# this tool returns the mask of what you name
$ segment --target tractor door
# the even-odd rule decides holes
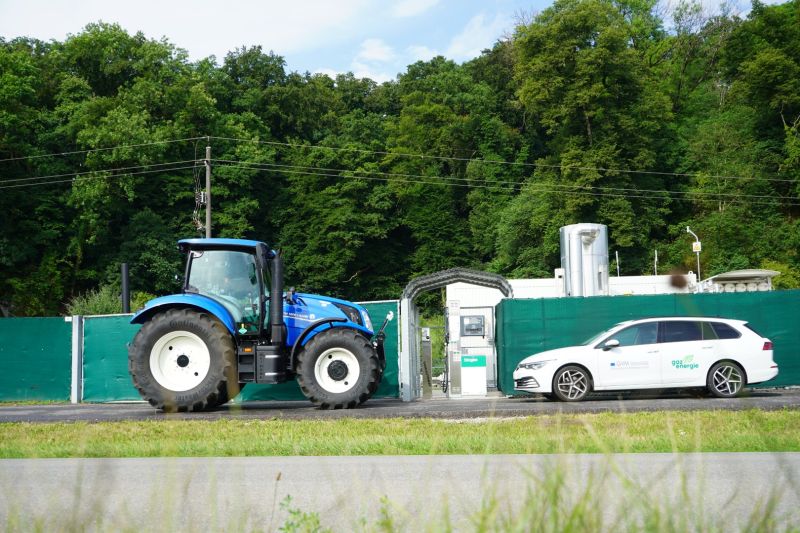
[[[190,252],[190,261],[185,291],[205,295],[219,302],[231,313],[239,335],[260,335],[262,330],[261,326],[263,322],[262,303],[265,292],[261,271],[258,267],[254,254],[242,251],[225,249],[215,249],[211,250],[194,250]]]

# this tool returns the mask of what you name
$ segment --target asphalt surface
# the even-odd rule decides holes
[[[0,460],[0,523],[22,530],[108,531],[121,530],[144,531],[275,531],[291,522],[299,526],[304,519],[298,512],[317,513],[322,526],[338,531],[361,531],[375,529],[380,520],[393,525],[380,530],[409,531],[477,531],[479,510],[489,510],[486,530],[537,530],[537,524],[567,528],[568,513],[582,499],[585,514],[597,519],[586,524],[574,523],[568,529],[596,531],[631,531],[648,529],[642,516],[659,517],[663,528],[678,531],[754,531],[757,524],[748,520],[773,504],[772,521],[760,525],[770,530],[784,530],[800,523],[800,453],[707,453],[685,454],[438,456],[174,458]],[[292,503],[281,505],[289,495]],[[384,508],[390,519],[381,515]]]
[[[327,419],[350,418],[432,418],[449,419],[513,417],[565,413],[632,412],[666,410],[682,411],[697,410],[744,410],[751,409],[772,410],[800,408],[800,388],[785,389],[749,389],[741,398],[721,399],[703,396],[698,391],[639,391],[635,392],[598,394],[586,401],[574,403],[555,402],[539,397],[496,397],[461,399],[437,398],[405,402],[395,399],[372,399],[356,409],[328,411],[318,409],[304,401],[283,402],[279,401],[249,402],[242,404],[227,404],[211,411],[198,413],[165,413],[155,410],[145,403],[14,405],[0,405],[0,422],[121,421],[125,420],[170,419],[212,420],[221,419]]]

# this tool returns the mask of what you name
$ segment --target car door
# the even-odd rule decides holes
[[[664,385],[668,386],[685,385],[704,385],[709,362],[714,356],[716,337],[710,327],[703,328],[703,322],[688,320],[661,321],[659,335],[662,358],[662,368],[661,373]],[[714,337],[704,339],[703,333],[707,329],[706,337]]]
[[[597,375],[595,379],[595,388],[634,388],[658,385],[661,381],[661,365],[658,342],[658,322],[647,322],[629,326],[605,338],[596,346],[597,356]],[[608,349],[603,349],[604,345],[611,339],[619,341],[619,346]]]

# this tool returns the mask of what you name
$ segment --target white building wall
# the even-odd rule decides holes
[[[682,276],[685,282],[684,288],[673,285],[673,277],[669,275],[653,276],[625,276],[609,278],[610,296],[690,293],[695,292],[696,278],[695,273],[691,273]],[[456,283],[446,286],[446,298],[448,305],[455,301],[459,307],[487,307],[497,305],[503,297],[502,293],[496,289],[477,286],[464,283]],[[514,290],[514,298],[556,298],[564,296],[563,279],[554,277],[547,279],[512,279],[508,280]]]
[[[673,286],[673,276],[669,275],[651,276],[622,276],[609,278],[610,295],[614,296],[627,295],[646,295],[691,293],[695,292],[696,278],[695,274],[691,272],[689,274],[680,276],[683,280],[683,287]]]

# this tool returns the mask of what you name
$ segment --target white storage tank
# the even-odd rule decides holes
[[[607,227],[602,224],[582,223],[560,227],[561,260],[561,267],[564,271],[565,296],[600,296],[609,294],[608,238]]]

